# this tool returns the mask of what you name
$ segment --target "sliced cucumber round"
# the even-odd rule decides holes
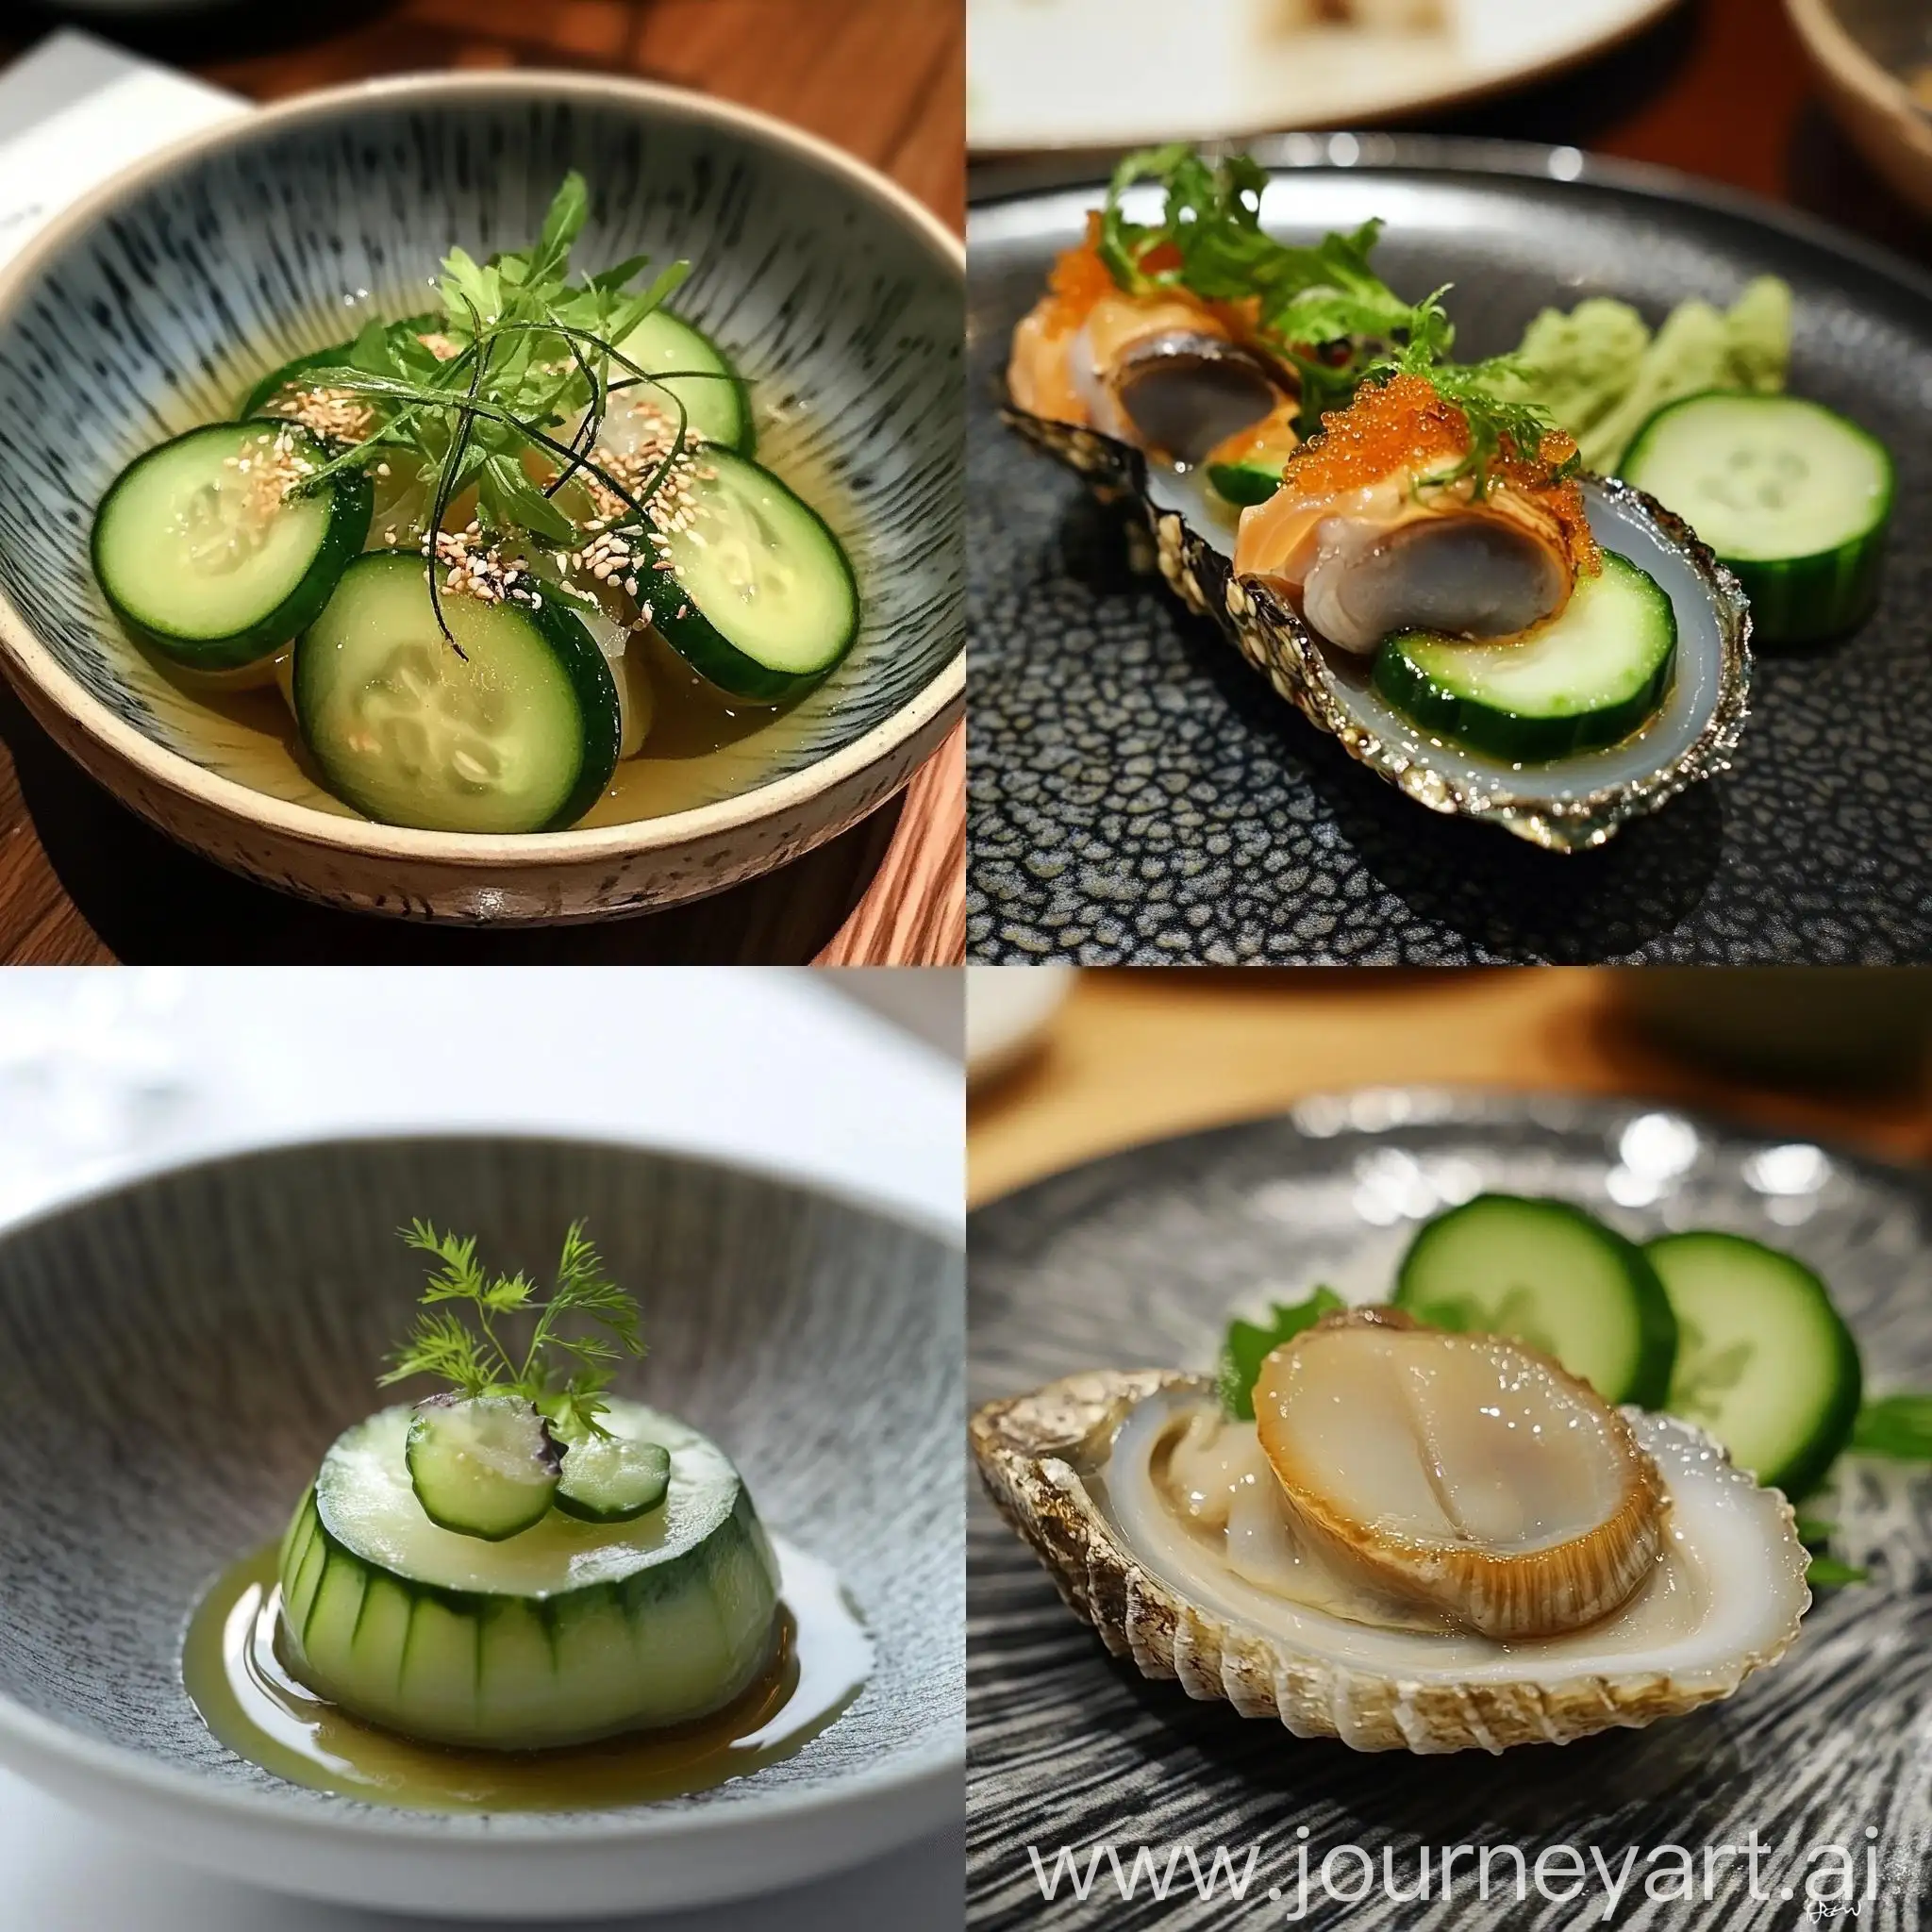
[[[319,369],[349,365],[355,346],[354,340],[345,340],[296,357],[264,374],[244,394],[235,413],[242,419],[262,415],[284,391],[314,387],[308,379]],[[391,333],[400,328],[422,335],[437,328],[441,318],[429,313],[422,313],[388,326]]]
[[[1868,615],[1876,598],[1881,560],[1896,487],[1891,455],[1875,437],[1823,406],[1793,396],[1712,391],[1670,404],[1654,414],[1639,432],[1621,464],[1623,475],[1684,518],[1741,583],[1751,603],[1756,635],[1770,643],[1811,641],[1848,630]]]
[[[1208,480],[1217,494],[1229,504],[1245,507],[1266,502],[1279,489],[1281,481],[1281,463],[1257,458],[1250,458],[1236,461],[1210,462],[1206,466]]]
[[[686,411],[686,438],[732,450],[748,458],[755,452],[755,431],[747,385],[726,357],[699,330],[661,308],[649,313],[616,347],[621,355],[645,371],[665,373],[663,381],[622,391],[612,397],[601,440],[607,447],[622,448],[654,439],[656,415],[676,416],[673,396]],[[614,364],[612,380],[632,380],[629,369]],[[635,430],[627,425],[630,415],[641,411],[642,421]]]
[[[676,526],[663,532],[672,575],[657,579],[651,600],[656,626],[677,652],[710,682],[736,695],[768,703],[792,696],[823,679],[845,654],[858,635],[859,606],[856,578],[845,554],[821,517],[776,478],[758,465],[721,450],[708,450],[694,464]]]
[[[242,420],[259,416],[285,391],[311,386],[305,380],[313,371],[326,367],[341,367],[348,361],[354,344],[346,341],[297,357],[265,374],[245,394],[235,413]]]
[[[211,425],[173,440],[137,458],[112,485],[96,513],[92,539],[92,570],[121,622],[158,651],[197,671],[226,671],[274,654],[315,618],[367,538],[373,505],[372,485],[360,472],[345,474],[308,494],[286,491],[327,458],[319,441],[296,425],[252,422]]]
[[[332,791],[373,819],[394,824],[472,833],[516,833],[568,826],[602,794],[614,770],[622,735],[618,691],[604,653],[560,598],[541,593],[540,606],[448,593],[441,609],[462,655],[437,630],[424,557],[412,550],[363,555],[344,574],[326,608],[296,642],[293,698],[302,734]]]
[[[613,1434],[602,1437],[591,1436],[569,1444],[555,1499],[557,1507],[586,1522],[613,1523],[633,1520],[658,1507],[667,1492],[671,1467],[670,1452],[660,1443],[631,1440]]]
[[[1478,643],[1420,632],[1398,633],[1378,647],[1373,672],[1374,687],[1389,704],[1425,731],[1514,763],[1540,763],[1618,743],[1646,724],[1662,704],[1674,678],[1677,639],[1674,612],[1668,595],[1643,570],[1607,551],[1600,574],[1579,577],[1562,612],[1516,639]]]
[[[1677,1324],[1662,1285],[1642,1250],[1574,1205],[1553,1200],[1486,1193],[1432,1219],[1418,1231],[1400,1266],[1394,1304],[1434,1326],[1454,1331],[1505,1335],[1540,1348],[1613,1404],[1633,1402],[1649,1408],[1663,1407],[1677,1349]]]
[[[1794,1257],[1744,1237],[1710,1230],[1666,1236],[1648,1243],[1644,1251],[1660,1277],[1677,1319],[1681,1340],[1665,1407],[1705,1427],[1759,1481],[1799,1498],[1820,1482],[1850,1439],[1861,1401],[1862,1376],[1857,1347],[1821,1279]]]
[[[530,1527],[548,1512],[558,1486],[561,1452],[533,1404],[513,1396],[459,1397],[440,1394],[417,1405],[406,1439],[406,1460],[416,1497],[429,1520],[447,1530],[489,1541],[501,1541]]]
[[[474,1747],[528,1750],[691,1721],[728,1705],[757,1678],[772,1656],[777,1610],[777,1564],[741,1478],[718,1448],[682,1422],[630,1403],[613,1402],[603,1420],[621,1434],[667,1446],[675,1460],[661,1507],[631,1523],[593,1525],[551,1509],[533,1528],[495,1542],[440,1528],[418,1503],[405,1457],[411,1410],[393,1407],[351,1428],[333,1445],[284,1539],[280,1561],[282,1642],[290,1667],[306,1686],[364,1719],[413,1738]]]

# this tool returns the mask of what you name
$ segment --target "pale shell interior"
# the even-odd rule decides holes
[[[1502,1641],[1409,1618],[1407,1624],[1381,1621],[1391,1609],[1363,1593],[1357,1581],[1318,1570],[1291,1597],[1266,1567],[1231,1565],[1224,1552],[1177,1515],[1153,1475],[1155,1452],[1177,1429],[1212,1407],[1206,1390],[1180,1385],[1158,1391],[1130,1409],[1085,1479],[1103,1518],[1124,1550],[1182,1601],[1261,1634],[1287,1651],[1351,1674],[1421,1685],[1559,1684],[1640,1671],[1668,1677],[1687,1692],[1705,1683],[1728,1689],[1757,1659],[1782,1649],[1807,1602],[1803,1558],[1783,1497],[1734,1468],[1708,1438],[1668,1418],[1624,1410],[1641,1446],[1655,1460],[1670,1504],[1665,1553],[1649,1581],[1618,1611],[1585,1628],[1554,1637]]]

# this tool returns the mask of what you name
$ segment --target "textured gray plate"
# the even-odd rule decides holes
[[[1660,174],[1541,149],[1379,136],[1295,137],[1266,157],[1288,170],[1282,194],[1296,231],[1312,235],[1380,213],[1390,224],[1379,258],[1395,287],[1418,293],[1453,280],[1449,305],[1472,356],[1509,347],[1540,308],[1606,292],[1636,302],[1652,321],[1692,294],[1725,301],[1754,274],[1780,273],[1797,291],[1793,386],[1884,434],[1900,464],[1895,532],[1880,612],[1850,641],[1813,652],[1757,652],[1750,720],[1731,774],[1700,786],[1597,852],[1562,858],[1524,848],[1480,824],[1441,819],[1393,792],[1275,697],[1211,626],[1126,567],[1119,526],[1070,475],[997,422],[998,380],[1013,323],[1036,298],[1054,254],[1075,240],[1095,190],[1014,195],[976,207],[969,235],[969,629],[973,649],[969,914],[972,957],[1006,960],[1452,963],[1474,960],[1911,961],[1932,959],[1932,282],[1803,218]]]
[[[1848,1461],[1828,1514],[1843,1525],[1836,1549],[1872,1569],[1872,1583],[1822,1597],[1790,1657],[1724,1706],[1650,1728],[1486,1758],[1360,1755],[1202,1703],[1112,1660],[981,1496],[969,1524],[969,1922],[988,1927],[1205,1928],[1278,1924],[1296,1904],[1293,1860],[1305,1827],[1313,1865],[1342,1841],[1393,1856],[1399,1883],[1414,1890],[1417,1846],[1517,1844],[1529,1859],[1557,1843],[1600,1847],[1614,1869],[1636,1845],[1638,1879],[1613,1921],[1618,1926],[1771,1932],[1806,1924],[1779,1892],[1803,1847],[1828,1840],[1862,1851],[1875,1827],[1887,1896],[1864,1907],[1859,1926],[1906,1932],[1932,1876],[1932,1476]],[[1211,1365],[1229,1312],[1330,1279],[1358,1292],[1383,1282],[1417,1219],[1484,1186],[1588,1202],[1636,1235],[1691,1225],[1730,1226],[1792,1248],[1830,1280],[1877,1389],[1932,1386],[1932,1179],[1802,1145],[1778,1146],[1724,1126],[1638,1104],[1396,1091],[1307,1102],[1289,1116],[1134,1149],[1047,1180],[976,1212],[970,1228],[971,1401],[1016,1393],[1085,1366]],[[1187,1874],[1167,1901],[1122,1903],[1106,1864],[1089,1903],[1043,1904],[1028,1856],[1110,1843],[1128,1865],[1135,1848],[1228,1847],[1239,1862],[1258,1843],[1260,1877],[1245,1907],[1200,1902]],[[1502,1924],[1560,1932],[1599,1921],[1602,1904],[1514,1903],[1499,1861],[1500,1897],[1477,1902],[1473,1859],[1458,1869],[1457,1901],[1403,1912],[1374,1898],[1346,1910],[1316,1895],[1305,1924],[1366,1932]],[[1763,1866],[1768,1901],[1753,1904],[1737,1875],[1706,1905],[1644,1901],[1649,1848],[1743,1844],[1752,1827],[1783,1857]]]
[[[758,1175],[626,1147],[493,1138],[352,1141],[240,1157],[169,1174],[67,1208],[0,1239],[0,1735],[22,1707],[85,1745],[106,1744],[173,1772],[178,1788],[235,1809],[255,1834],[346,1826],[392,1869],[406,1840],[434,1857],[497,1845],[512,1859],[637,1837],[630,1899],[642,1905],[684,1820],[700,1831],[803,1800],[885,1803],[893,1785],[958,1764],[961,1696],[958,1256],[939,1241],[862,1208]],[[373,1377],[411,1311],[423,1271],[392,1231],[415,1214],[478,1235],[485,1258],[543,1276],[569,1220],[584,1215],[617,1276],[641,1295],[650,1354],[620,1385],[688,1418],[727,1448],[773,1529],[834,1564],[874,1636],[877,1668],[854,1707],[793,1758],[695,1796],[630,1812],[456,1817],[375,1808],[282,1783],[216,1743],[185,1696],[178,1673],[181,1628],[202,1589],[235,1558],[278,1534],[331,1439],[382,1402]]]

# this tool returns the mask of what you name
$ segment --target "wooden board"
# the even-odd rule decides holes
[[[1041,1053],[971,1100],[969,1137],[970,1197],[975,1204],[1119,1147],[1281,1110],[1306,1095],[1365,1086],[1441,1085],[1612,1094],[1666,1100],[1779,1131],[1840,1141],[1891,1159],[1932,1161],[1932,1095],[1807,1092],[1734,1079],[1692,1065],[1655,1045],[1628,1012],[1619,978],[1652,969],[1557,968],[1395,972],[1374,969],[1117,971],[1083,974]]]

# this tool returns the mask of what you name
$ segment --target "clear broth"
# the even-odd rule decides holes
[[[760,1679],[725,1709],[694,1724],[628,1734],[580,1746],[521,1753],[468,1750],[416,1741],[357,1719],[302,1687],[282,1663],[275,1638],[279,1613],[276,1544],[256,1551],[217,1578],[192,1615],[181,1661],[184,1686],[210,1732],[236,1754],[295,1784],[367,1802],[438,1812],[602,1809],[648,1803],[708,1789],[791,1757],[835,1722],[858,1696],[872,1667],[871,1642],[830,1567],[774,1539],[782,1573],[782,1604],[772,1660]]]

